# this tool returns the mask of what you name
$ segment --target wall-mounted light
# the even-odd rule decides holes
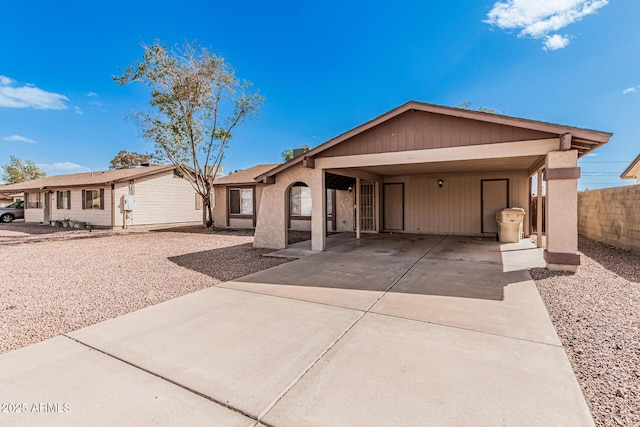
[[[444,181],[442,179],[438,179],[438,185],[441,189],[443,186]]]

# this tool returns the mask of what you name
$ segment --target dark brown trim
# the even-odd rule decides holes
[[[544,257],[545,261],[549,264],[570,265],[580,265],[580,254],[574,253],[566,253],[550,252],[546,249],[544,252]]]
[[[226,226],[230,228],[230,219],[252,219],[253,227],[255,227],[257,218],[256,213],[256,184],[250,184],[248,185],[226,185]],[[232,214],[230,211],[230,191],[235,190],[240,190],[243,189],[252,189],[252,215]]]
[[[506,207],[508,208],[510,204],[510,180],[505,178],[499,178],[495,179],[481,179],[481,192],[480,197],[481,205],[480,215],[481,229],[481,233],[484,233],[484,223],[483,219],[484,205],[484,190],[483,186],[485,181],[506,181],[507,185],[506,198]]]
[[[393,229],[388,229],[386,226],[386,218],[384,214],[386,201],[385,198],[385,187],[388,185],[401,185],[402,193],[402,227],[399,231],[404,231],[405,229],[405,198],[404,183],[383,183],[382,188],[382,230],[398,231],[399,230]]]
[[[579,179],[581,174],[580,173],[580,167],[573,167],[571,168],[562,168],[546,169],[544,173],[544,180],[547,181],[551,180],[574,179]]]

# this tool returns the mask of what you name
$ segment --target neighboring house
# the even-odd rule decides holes
[[[213,181],[214,190],[214,207],[213,214],[215,226],[245,229],[250,229],[255,227],[261,199],[263,185],[255,182],[253,178],[275,167],[278,164],[262,164],[218,178]]]
[[[636,179],[636,184],[640,184],[640,155],[638,155],[621,175],[621,179]]]
[[[255,176],[254,188],[259,188],[259,200],[253,199],[254,212],[252,218],[256,226],[254,247],[286,248],[291,190],[302,185],[310,189],[311,210],[312,250],[323,251],[328,228],[325,219],[328,205],[327,189],[343,190],[351,188],[357,218],[355,222],[356,238],[363,232],[392,232],[479,235],[494,235],[497,231],[496,212],[507,207],[530,207],[531,176],[545,172],[547,204],[545,259],[549,268],[574,270],[581,260],[577,251],[577,183],[580,173],[577,163],[578,158],[607,142],[613,134],[475,111],[465,110],[411,101],[326,142],[293,159]],[[530,234],[528,213],[524,225],[525,236]]]
[[[87,222],[93,226],[113,228],[155,224],[197,222],[202,221],[202,206],[200,198],[188,182],[176,173],[176,167],[172,165],[164,165],[55,176],[4,186],[1,191],[23,191],[25,203],[25,222],[33,222],[37,223],[68,219]]]
[[[0,193],[0,207],[3,207],[8,205],[13,202],[13,198],[10,197],[9,194]],[[0,188],[1,190],[1,186]]]
[[[262,204],[262,192],[265,184],[257,183],[254,178],[278,166],[280,164],[262,164],[214,180],[214,224],[218,227],[240,228],[248,229],[255,228]],[[353,184],[349,181],[339,188],[327,188],[326,203],[327,230],[338,232],[354,230],[354,201]],[[311,231],[311,195],[310,188],[303,182],[297,182],[292,185],[288,192],[284,208],[288,230]]]
[[[24,193],[5,193],[1,191],[3,191],[5,186],[1,185],[0,186],[0,207],[6,206],[16,201],[20,201],[24,200]]]

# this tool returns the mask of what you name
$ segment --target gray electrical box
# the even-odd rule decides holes
[[[133,211],[134,209],[135,196],[133,195],[125,195],[123,196],[123,200],[124,210],[127,211]]]

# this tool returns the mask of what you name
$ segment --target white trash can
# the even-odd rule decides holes
[[[525,213],[524,209],[520,208],[508,208],[502,210],[497,213],[496,218],[498,225],[499,232],[498,234],[500,243],[518,243],[523,237],[523,224]]]

